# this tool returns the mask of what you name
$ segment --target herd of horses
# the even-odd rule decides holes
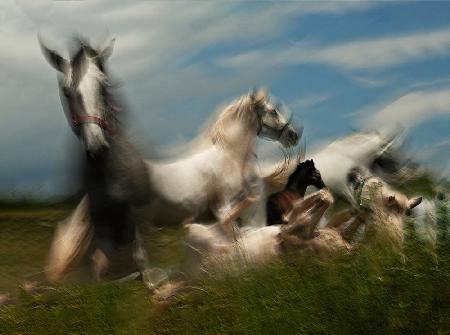
[[[111,82],[105,64],[113,49],[114,39],[104,48],[94,48],[85,40],[77,38],[77,51],[67,60],[40,42],[44,56],[57,71],[61,99],[69,124],[83,145],[86,154],[83,160],[83,187],[85,195],[71,215],[58,225],[51,247],[46,273],[50,281],[60,281],[82,258],[91,258],[93,278],[108,278],[114,263],[120,263],[121,275],[135,271],[140,272],[147,286],[162,296],[174,291],[185,281],[211,269],[231,268],[242,269],[245,264],[263,264],[287,253],[292,254],[308,251],[323,257],[354,250],[361,244],[374,244],[381,240],[388,241],[389,245],[401,248],[403,236],[402,223],[403,215],[422,202],[422,197],[410,198],[388,185],[374,167],[392,145],[394,138],[375,133],[357,133],[327,145],[305,159],[304,155],[287,155],[284,160],[262,167],[254,152],[257,138],[278,141],[284,149],[296,146],[301,137],[301,131],[271,101],[266,90],[255,90],[236,99],[217,112],[203,130],[178,156],[165,160],[145,160],[128,138],[120,120],[126,112]],[[180,267],[183,279],[162,283],[151,269],[142,240],[146,226],[165,226],[172,224],[184,225],[185,230],[185,258]],[[330,215],[324,215],[336,197],[345,199],[349,205],[347,209]],[[129,250],[124,257],[123,250]]]

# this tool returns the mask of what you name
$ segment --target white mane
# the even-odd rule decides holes
[[[177,145],[167,150],[169,156],[188,156],[207,149],[214,145],[220,146],[225,149],[230,145],[233,145],[236,140],[236,133],[232,130],[242,130],[242,127],[245,127],[249,136],[255,136],[251,133],[253,126],[256,132],[257,126],[257,115],[253,107],[253,102],[249,94],[247,94],[236,99],[227,105],[220,106],[216,111],[204,124],[200,129],[199,134],[186,144]]]

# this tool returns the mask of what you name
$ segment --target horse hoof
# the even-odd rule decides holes
[[[152,269],[147,269],[142,272],[142,279],[144,283],[144,284],[150,291],[154,291],[159,285],[168,279],[168,274],[163,270],[159,268],[150,268]]]
[[[181,281],[177,282],[169,282],[156,289],[154,293],[153,300],[155,303],[161,307],[169,305],[171,301],[181,290],[185,288],[185,282]]]
[[[8,294],[0,294],[0,307],[10,305],[14,302],[13,301],[10,294],[6,293]]]

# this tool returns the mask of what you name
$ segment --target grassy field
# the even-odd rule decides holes
[[[3,209],[0,213],[0,235],[2,239],[0,246],[0,292],[15,292],[15,304],[0,308],[0,334],[7,334],[398,334],[450,334],[450,239],[442,235],[436,248],[418,240],[409,228],[403,256],[378,251],[361,249],[358,253],[327,261],[321,261],[309,255],[272,264],[263,269],[249,269],[237,277],[230,274],[216,278],[212,275],[193,285],[188,293],[179,296],[170,306],[165,307],[153,305],[148,293],[139,281],[73,284],[65,284],[40,294],[29,294],[18,286],[26,280],[39,279],[55,223],[68,214],[67,207]],[[161,266],[171,266],[181,257],[178,239],[181,232],[172,229],[159,232],[153,240],[146,240],[153,246],[152,261]],[[440,226],[448,225],[448,215],[440,215]]]

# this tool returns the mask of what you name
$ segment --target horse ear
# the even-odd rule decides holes
[[[80,47],[80,48],[75,55],[72,60],[71,63],[72,68],[74,77],[78,81],[82,78],[85,73],[87,69],[88,62],[85,51],[83,47]]]
[[[261,89],[253,90],[250,96],[251,96],[252,102],[256,104],[261,103],[266,100],[267,100],[268,94],[266,89],[262,88]]]
[[[417,198],[410,199],[408,202],[408,208],[411,209],[419,205],[422,201],[422,197],[415,197]]]
[[[113,38],[109,43],[100,53],[100,57],[104,60],[105,60],[110,57],[113,51],[115,42],[115,38]]]
[[[42,41],[39,35],[38,36],[38,41],[43,54],[46,59],[50,65],[58,71],[60,72],[64,72],[65,67],[68,62],[62,57],[53,50],[50,49],[45,46]]]

